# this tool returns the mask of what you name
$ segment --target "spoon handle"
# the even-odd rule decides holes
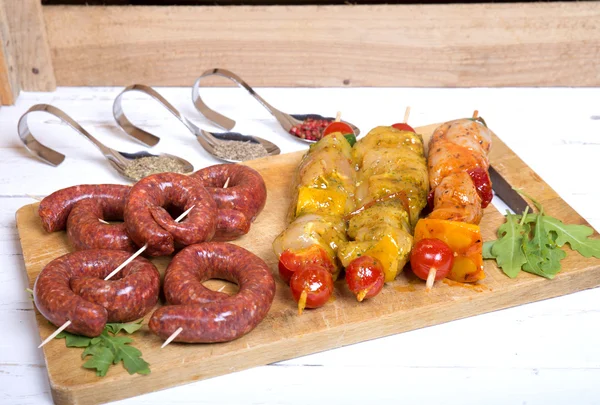
[[[203,78],[214,75],[220,76],[228,79],[243,88],[274,116],[287,132],[297,122],[293,117],[277,109],[271,105],[254,91],[243,79],[234,73],[228,70],[219,68],[215,68],[206,71],[199,76],[192,88],[192,99],[195,106],[201,114],[218,125],[228,130],[232,130],[237,122],[219,113],[207,106],[200,96],[199,92],[200,88],[200,83]]]
[[[161,95],[152,88],[142,84],[135,84],[127,87],[115,98],[113,105],[113,115],[118,125],[129,135],[148,146],[154,146],[159,142],[160,138],[136,126],[128,119],[124,113],[122,105],[122,101],[124,94],[133,91],[140,92],[150,96],[157,101],[181,122],[185,125],[191,133],[197,136],[202,136],[200,129],[182,114],[170,103]]]
[[[127,164],[126,160],[117,152],[101,143],[87,131],[78,123],[63,111],[51,105],[45,104],[37,104],[33,106],[20,117],[18,124],[18,132],[21,140],[28,151],[41,160],[53,166],[57,166],[63,162],[65,157],[64,155],[46,146],[34,138],[28,124],[28,115],[33,112],[45,112],[54,116],[72,128],[91,142],[99,149],[106,158],[117,165],[123,166]]]

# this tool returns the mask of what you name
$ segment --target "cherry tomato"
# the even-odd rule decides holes
[[[435,280],[440,280],[446,277],[452,268],[454,261],[454,255],[452,250],[446,243],[441,240],[432,238],[426,238],[418,241],[413,248],[411,253],[410,262],[413,273],[418,277],[427,281],[431,270],[435,270]]]
[[[343,122],[338,122],[334,121],[325,128],[323,132],[323,136],[325,136],[335,132],[339,132],[343,135],[348,134],[354,134],[354,130],[347,124]]]
[[[481,168],[477,167],[468,171],[468,173],[471,177],[476,188],[478,193],[482,200],[482,208],[486,208],[489,204],[493,197],[491,181],[487,172],[487,171]]]
[[[323,306],[329,299],[333,292],[333,279],[331,274],[328,270],[321,266],[312,264],[303,267],[292,275],[290,282],[291,291],[294,299],[298,304],[298,312],[300,315],[305,308],[317,308]]]
[[[299,269],[307,265],[314,264],[323,267],[331,273],[334,273],[335,269],[325,250],[320,247],[315,245],[298,252],[294,252],[289,249],[285,250],[280,256],[278,266],[280,276],[285,283],[289,285],[292,275]]]
[[[378,259],[367,256],[362,256],[353,260],[346,268],[346,273],[345,278],[349,288],[356,296],[359,303],[364,299],[375,297],[382,290],[384,283],[384,272],[382,264]]]
[[[392,127],[403,131],[415,132],[415,130],[409,125],[405,123],[395,123],[397,124],[393,124]]]

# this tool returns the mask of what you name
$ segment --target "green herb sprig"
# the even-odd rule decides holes
[[[90,355],[90,357],[83,365],[84,368],[96,370],[96,374],[101,377],[105,376],[111,364],[117,364],[121,362],[130,375],[136,373],[145,375],[150,373],[149,364],[141,358],[142,353],[136,348],[130,345],[134,340],[126,336],[116,336],[119,332],[123,331],[130,335],[141,328],[141,321],[134,323],[108,323],[100,336],[92,338],[73,334],[63,331],[55,337],[58,339],[65,338],[67,347],[72,347],[85,348],[81,356],[83,360]]]
[[[600,258],[600,239],[593,239],[589,237],[595,231],[589,226],[573,224],[565,224],[561,221],[545,214],[543,206],[533,198],[520,190],[514,189],[518,192],[532,200],[538,211],[537,213],[528,213],[528,209],[521,215],[507,213],[506,222],[499,227],[497,240],[485,242],[483,246],[483,259],[495,259],[498,265],[508,277],[515,278],[521,270],[550,279],[554,278],[561,270],[561,260],[566,257],[566,252],[560,248],[568,243],[573,250],[577,251],[585,257],[593,257]]]

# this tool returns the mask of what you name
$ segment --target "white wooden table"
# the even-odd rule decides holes
[[[367,404],[388,403],[503,404],[600,403],[600,288],[509,309],[282,362],[124,400],[122,404],[218,404],[231,403],[276,404],[345,403]],[[338,110],[365,133],[372,127],[401,121],[407,104],[413,108],[409,123],[416,126],[468,116],[477,108],[493,130],[596,229],[600,229],[600,89],[258,89],[261,95],[284,112],[314,112],[333,116]],[[121,88],[61,88],[52,93],[23,93],[14,107],[1,107],[0,115],[0,404],[44,404],[52,402],[35,321],[33,305],[28,296],[24,264],[15,223],[15,210],[34,201],[30,196],[43,196],[63,187],[86,183],[124,183],[91,144],[48,114],[38,113],[30,119],[35,136],[68,156],[60,167],[53,168],[33,158],[21,145],[16,129],[18,118],[34,103],[49,103],[61,108],[109,146],[129,152],[143,149],[117,129],[112,118],[112,101]],[[124,104],[132,118],[163,138],[154,150],[180,154],[199,168],[218,162],[209,157],[181,124],[146,96],[132,94]],[[267,112],[239,89],[208,89],[207,103],[238,120],[237,131],[261,135],[278,143],[284,153],[302,149],[306,145],[287,137]],[[157,89],[188,117],[205,128],[214,128],[193,109],[189,88]]]

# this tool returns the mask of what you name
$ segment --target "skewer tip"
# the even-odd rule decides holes
[[[405,112],[403,123],[406,124],[408,121],[410,115],[411,107],[409,106],[407,106]]]
[[[172,335],[168,337],[162,345],[161,348],[162,349],[165,347],[175,339],[183,330],[182,326],[181,328],[180,326]]]
[[[38,346],[38,350],[44,346],[53,339],[65,329],[69,326],[70,326],[72,321],[68,320],[50,335]]]

